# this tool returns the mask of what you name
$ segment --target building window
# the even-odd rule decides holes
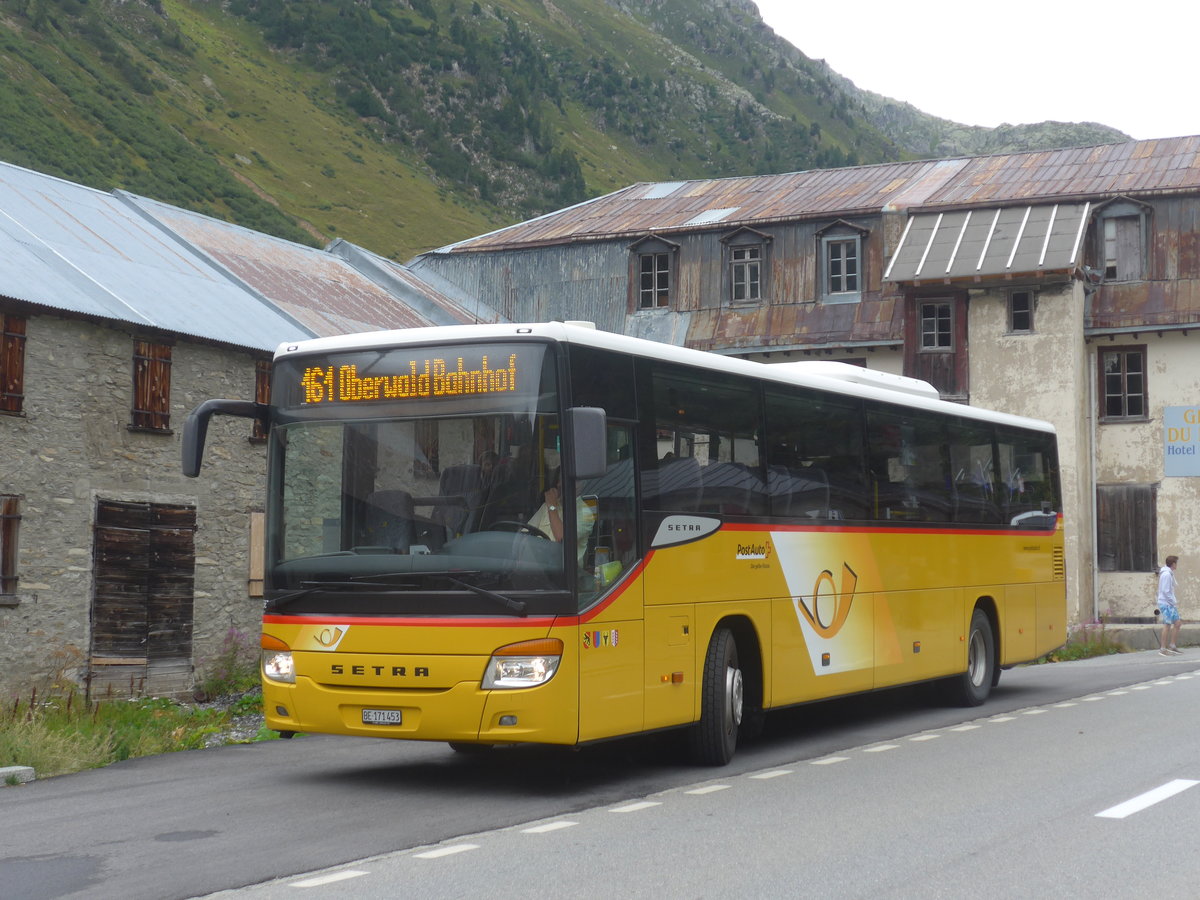
[[[270,400],[270,381],[271,363],[267,360],[257,360],[255,366],[255,399],[258,404],[267,405]],[[267,440],[267,431],[263,419],[256,417],[253,421],[252,432],[250,440],[254,442],[259,442]]]
[[[1124,484],[1120,485],[1097,485],[1097,553],[1099,570],[1106,572],[1154,572],[1157,555],[1156,544],[1156,490],[1154,485]]]
[[[19,413],[23,411],[24,355],[26,332],[26,321],[23,317],[7,314],[0,314],[0,412]]]
[[[731,299],[735,302],[755,301],[761,299],[761,278],[762,246],[749,246],[733,247],[730,251],[731,281]]]
[[[639,254],[640,281],[639,286],[639,309],[665,308],[669,305],[671,284],[670,279],[670,254],[666,252]]]
[[[1146,371],[1146,356],[1144,347],[1121,347],[1102,350],[1099,354],[1101,388],[1100,393],[1102,406],[1101,415],[1104,420],[1116,420],[1145,419],[1148,414]]]
[[[1141,216],[1114,216],[1101,219],[1104,276],[1106,280],[1117,281],[1140,280],[1143,276],[1143,220]]]
[[[1035,305],[1035,291],[1013,291],[1009,293],[1008,304],[1008,332],[1033,332],[1033,317]]]
[[[850,237],[838,236],[823,238],[824,294],[826,300],[857,300],[860,296],[860,270],[861,239],[857,236]]]
[[[170,398],[171,346],[138,340],[134,342],[133,386],[133,404],[131,428],[167,432],[170,424],[169,403]]]
[[[953,351],[953,321],[952,304],[948,302],[926,302],[920,304],[920,350],[925,351]]]
[[[0,597],[13,597],[16,593],[18,580],[17,566],[18,532],[21,519],[20,510],[20,499],[17,495],[0,494]]]

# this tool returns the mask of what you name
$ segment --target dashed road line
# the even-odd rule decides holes
[[[560,830],[578,825],[579,822],[564,820],[555,821],[527,828],[521,830],[521,833],[528,834],[542,834]]]
[[[628,813],[641,811],[662,805],[661,802],[651,801],[640,801],[613,808],[609,812],[618,813]]]
[[[415,858],[428,859],[435,859],[455,855],[459,853],[480,849],[478,844],[457,844],[436,848],[432,850],[414,854]]]
[[[691,795],[704,795],[728,789],[731,785],[721,784],[713,784],[685,791],[684,793]]]
[[[794,770],[786,769],[779,769],[755,774],[748,777],[757,780],[766,780],[787,775],[792,774]]]
[[[319,887],[370,874],[361,870],[343,870],[343,871],[317,876],[290,883],[290,887],[305,888]]]

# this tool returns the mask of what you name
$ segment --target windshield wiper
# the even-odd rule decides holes
[[[516,600],[494,591],[462,581],[446,574],[446,580],[481,596],[491,600],[510,610],[516,614],[522,616],[526,615],[526,609],[527,605],[524,601]]]

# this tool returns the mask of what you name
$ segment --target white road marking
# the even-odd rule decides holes
[[[661,805],[661,802],[649,801],[640,801],[611,809],[610,812],[619,813],[626,813],[640,811]]]
[[[833,756],[811,761],[811,765],[828,765],[848,761],[849,757]]]
[[[1096,814],[1097,817],[1121,819],[1147,808],[1200,783],[1194,780],[1177,779],[1161,786]]]
[[[982,726],[975,724],[968,724],[951,728],[950,730],[956,732],[964,732],[977,729]]]
[[[457,854],[463,852],[479,849],[479,845],[471,844],[459,844],[439,848],[421,853],[414,854],[415,858],[428,859],[435,859]]]
[[[760,773],[749,776],[751,779],[760,780],[765,780],[787,775],[792,774],[794,770],[781,769]]]
[[[1003,723],[1015,720],[1016,716],[996,716],[989,719],[988,722],[999,723]]]
[[[722,784],[713,784],[686,791],[684,793],[691,795],[703,795],[727,789],[731,786],[730,785]]]
[[[522,830],[522,833],[531,834],[539,834],[551,832],[571,827],[577,825],[577,822],[565,820],[561,820],[530,827]]]
[[[1038,715],[1043,714],[1046,710],[1039,708],[1034,708],[1023,711],[1022,715]]]
[[[892,744],[882,744],[864,748],[863,752],[874,753],[883,752],[895,749],[900,745]]]
[[[929,733],[931,734],[923,734],[914,736],[908,739],[914,742],[923,742],[938,739],[941,735]]]
[[[365,871],[355,870],[345,870],[339,872],[313,877],[296,882],[290,883],[291,887],[305,888],[318,887],[369,874]]]
[[[1054,704],[1054,708],[1065,708],[1072,707],[1078,704],[1073,701],[1061,702],[1063,703]]]

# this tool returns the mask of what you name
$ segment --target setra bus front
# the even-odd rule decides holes
[[[606,469],[605,424],[601,410],[563,408],[555,343],[544,340],[465,340],[455,344],[396,344],[394,334],[314,341],[281,348],[274,363],[269,421],[268,503],[262,655],[263,699],[267,726],[284,734],[315,732],[470,743],[539,742],[571,745],[578,740],[578,614],[604,588],[595,571],[593,502],[575,489],[580,479],[601,477]]]

